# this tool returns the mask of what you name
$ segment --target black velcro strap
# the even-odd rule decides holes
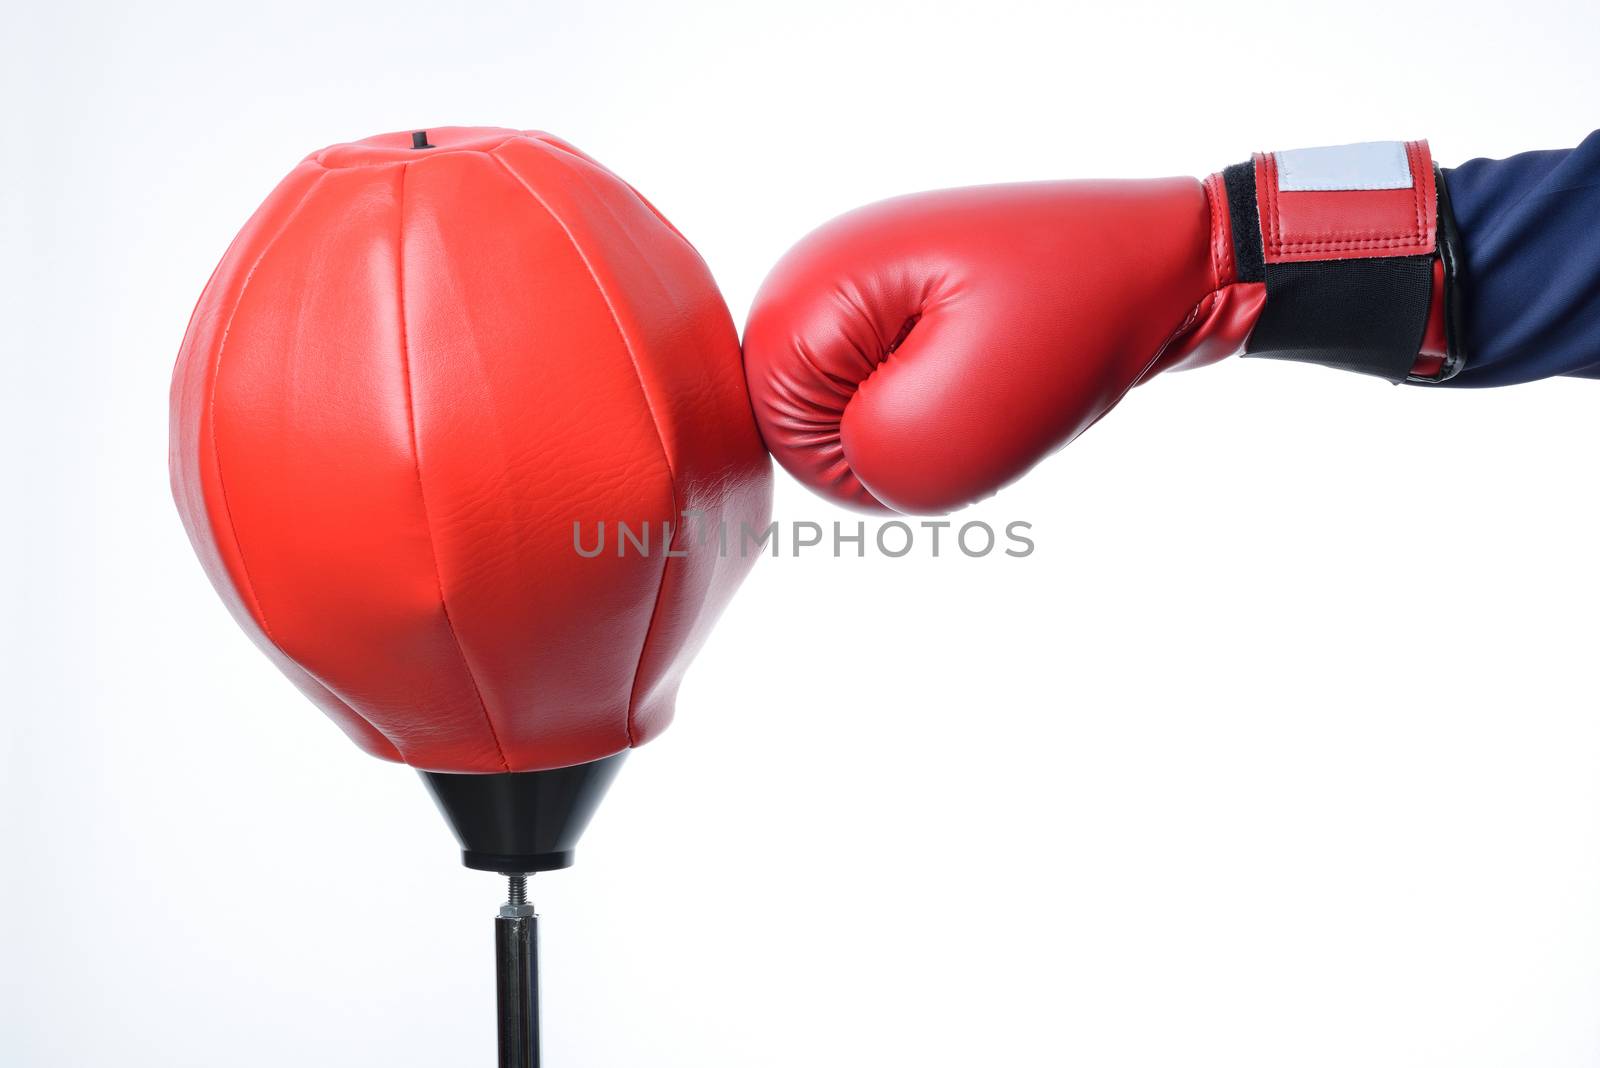
[[[1405,381],[1415,363],[1427,323],[1433,272],[1432,255],[1265,264],[1266,299],[1261,316],[1247,344],[1245,355],[1313,363],[1334,368],[1380,376],[1392,382]]]
[[[1265,263],[1253,161],[1227,167],[1223,173],[1239,282],[1265,282],[1266,298],[1262,313],[1247,343],[1245,355],[1310,363],[1382,377],[1394,383],[1406,380],[1415,362],[1427,324],[1432,285],[1433,255],[1424,255],[1277,263]]]
[[[1253,162],[1245,162],[1225,168],[1223,175],[1227,198],[1238,281],[1248,283],[1264,282],[1264,256],[1257,209],[1255,168]]]

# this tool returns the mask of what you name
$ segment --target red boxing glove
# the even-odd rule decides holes
[[[1131,387],[1162,371],[1204,365],[1238,352],[1310,361],[1404,381],[1441,381],[1461,366],[1450,326],[1454,226],[1425,142],[1385,142],[1261,155],[1206,180],[1065,181],[955,189],[897,198],[848,213],[807,236],[779,262],[756,296],[744,339],[745,368],[754,407],[767,445],[783,466],[817,492],[856,507],[912,513],[943,513],[988,496],[1098,421]]]
[[[384,135],[315,152],[288,175],[236,238],[198,302],[173,375],[170,462],[174,494],[195,550],[233,614],[281,669],[367,751],[437,773],[521,773],[597,761],[648,739],[669,722],[680,674],[751,563],[695,537],[680,515],[697,510],[725,523],[763,525],[770,509],[770,468],[749,413],[733,325],[708,269],[687,242],[620,178],[554,137],[510,130],[450,128]],[[619,552],[617,523],[649,538],[649,551]],[[575,523],[590,549],[603,522],[607,551],[588,558],[577,551]]]

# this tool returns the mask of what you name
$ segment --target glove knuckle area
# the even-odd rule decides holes
[[[803,240],[774,270],[757,298],[745,339],[746,372],[758,421],[774,456],[803,483],[844,503],[915,513],[947,512],[990,495],[1093,424],[1148,369],[1215,282],[1211,258],[1212,217],[1205,191],[1193,178],[1149,181],[1020,183],[917,194],[847,214]]]
[[[745,370],[755,416],[768,448],[785,468],[811,487],[849,506],[876,511],[885,507],[855,474],[844,439],[846,416],[866,386],[906,355],[905,345],[915,336],[938,293],[939,273],[913,260],[895,259],[864,234],[836,223],[804,240],[772,271],[755,300],[744,337]]]

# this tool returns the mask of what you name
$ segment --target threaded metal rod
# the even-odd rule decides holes
[[[527,899],[527,875],[520,873],[506,873],[508,880],[508,901],[500,908],[496,921],[496,948],[500,1068],[540,1068],[541,1055],[540,1040],[538,954],[538,918]]]

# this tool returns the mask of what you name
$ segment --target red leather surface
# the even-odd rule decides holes
[[[1210,254],[1212,258],[1214,291],[1197,304],[1189,320],[1166,346],[1157,361],[1140,378],[1140,383],[1167,370],[1187,370],[1217,362],[1234,354],[1242,348],[1261,313],[1266,295],[1263,283],[1238,283],[1230,216],[1223,176],[1215,172],[1203,182],[1211,218]]]
[[[887,201],[844,215],[805,238],[777,264],[757,295],[745,334],[745,364],[757,419],[768,446],[787,469],[812,488],[847,505],[912,513],[944,513],[991,494],[1088,428],[1154,367],[1208,362],[1239,348],[1260,310],[1260,286],[1232,286],[1231,251],[1200,181],[1179,178],[1148,181],[1052,182],[946,190]]]
[[[235,617],[289,677],[368,751],[433,771],[482,772],[551,768],[600,758],[649,739],[669,722],[681,673],[750,563],[694,541],[675,517],[696,508],[728,523],[764,524],[770,511],[770,469],[751,419],[732,322],[708,271],[691,246],[621,179],[548,134],[489,129],[432,129],[432,149],[412,150],[409,132],[385,135],[308,156],[269,197],[230,247],[198,303],[173,376],[170,461],[175,498],[198,555]],[[652,524],[652,553],[615,555],[615,523]],[[611,537],[606,554],[587,560],[573,550],[575,520],[591,545],[600,520]],[[660,523],[673,523],[675,557],[660,551]]]
[[[1275,154],[1256,154],[1257,197],[1265,260],[1272,263],[1428,254],[1436,251],[1437,197],[1430,151],[1425,141],[1405,143],[1413,184],[1408,189],[1362,190],[1280,191]]]

